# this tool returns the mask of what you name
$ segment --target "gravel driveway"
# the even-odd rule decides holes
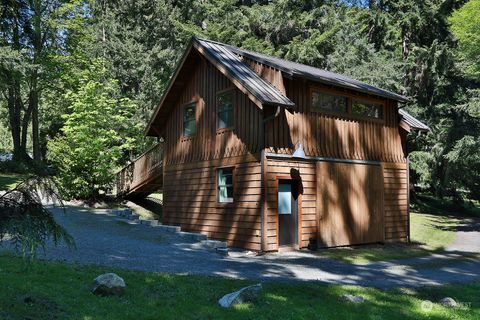
[[[381,288],[412,287],[427,285],[438,285],[448,283],[464,283],[480,280],[480,260],[463,261],[438,268],[424,266],[433,266],[439,262],[456,257],[456,253],[452,252],[430,257],[417,258],[395,263],[389,262],[362,264],[348,264],[317,256],[308,252],[296,252],[276,254],[268,254],[261,256],[248,256],[240,252],[233,252],[231,256],[225,257],[210,249],[204,247],[201,243],[189,241],[174,234],[162,231],[150,226],[129,224],[126,220],[110,214],[104,210],[89,210],[70,206],[65,214],[59,209],[51,209],[57,221],[65,227],[76,240],[77,250],[70,250],[63,245],[56,247],[52,245],[47,246],[46,252],[40,254],[40,258],[65,261],[72,263],[94,264],[145,271],[186,273],[265,280],[288,281],[308,281],[315,280],[327,283],[359,285]]]

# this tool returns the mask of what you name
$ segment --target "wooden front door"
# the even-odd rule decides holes
[[[280,247],[296,247],[298,244],[298,189],[296,181],[288,180],[280,180],[278,186],[278,243]]]

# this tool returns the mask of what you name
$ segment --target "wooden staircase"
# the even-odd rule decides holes
[[[163,145],[159,143],[150,149],[142,154],[136,159],[127,165],[116,174],[116,192],[117,196],[127,198],[143,198],[154,192],[161,190],[163,187]]]

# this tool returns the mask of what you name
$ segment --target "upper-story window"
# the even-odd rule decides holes
[[[229,90],[219,93],[217,96],[217,107],[218,105],[217,114],[217,129],[222,129],[229,128],[233,127],[233,117],[234,111],[233,102],[234,90]]]
[[[344,93],[334,94],[325,92],[320,89],[313,88],[311,92],[311,101],[310,110],[312,111],[329,114],[334,114],[345,115],[346,117],[377,120],[383,120],[384,114],[384,104],[379,100],[370,99],[366,100]]]
[[[343,113],[347,113],[347,97],[329,94],[315,90],[313,90],[311,97],[312,101],[311,102],[312,110],[316,111],[325,112]]]
[[[183,135],[186,136],[192,136],[196,134],[196,103],[191,103],[184,108],[183,123]]]
[[[381,104],[363,101],[354,99],[352,102],[352,114],[356,116],[365,117],[369,118],[382,119],[383,117],[383,105]]]

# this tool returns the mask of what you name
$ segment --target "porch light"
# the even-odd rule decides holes
[[[304,152],[302,144],[299,144],[298,148],[295,151],[292,156],[292,158],[305,159],[306,157],[305,152]]]

